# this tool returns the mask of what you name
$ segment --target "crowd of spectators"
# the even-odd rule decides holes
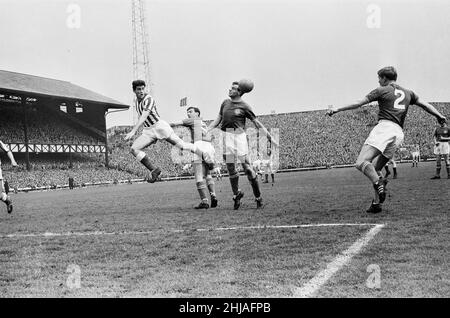
[[[137,175],[115,169],[107,169],[104,164],[100,162],[93,162],[82,160],[80,161],[74,160],[71,168],[67,162],[59,160],[51,160],[49,163],[44,160],[31,163],[31,170],[27,171],[25,165],[19,161],[19,167],[14,167],[2,160],[2,165],[4,178],[8,181],[10,188],[37,188],[41,187],[52,188],[59,186],[68,184],[69,178],[73,178],[74,182],[76,186],[82,186],[91,183],[96,183],[110,181],[116,182],[120,180],[129,180],[136,179]]]
[[[84,133],[80,130],[72,127],[64,120],[60,117],[50,112],[41,110],[38,107],[30,106],[28,113],[27,127],[28,140],[30,144],[73,144],[96,145],[101,144],[96,138]],[[23,127],[23,111],[20,106],[14,105],[2,106],[0,120],[0,135],[3,142],[16,143],[23,143],[25,139]]]

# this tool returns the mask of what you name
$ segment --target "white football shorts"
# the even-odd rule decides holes
[[[143,129],[142,136],[147,138],[149,143],[151,143],[155,139],[159,140],[163,140],[168,138],[175,134],[175,133],[172,128],[167,122],[163,120],[159,120],[159,121],[150,127],[147,128],[147,127]]]
[[[248,147],[247,136],[245,132],[238,134],[231,133],[227,132],[224,132],[224,146],[225,148],[224,155],[234,155],[239,157],[242,156],[248,155]]]
[[[210,158],[214,158],[215,156],[215,150],[211,142],[210,142],[199,140],[194,143],[194,145],[204,153],[206,153]],[[193,162],[202,162],[202,158],[196,154],[195,153]]]
[[[397,124],[391,121],[387,120],[380,120],[378,124],[373,128],[365,142],[365,144],[369,145],[378,149],[386,158],[391,159],[394,157],[395,152],[396,148],[400,146],[403,142],[404,138],[404,134],[402,128]]]
[[[434,154],[437,155],[448,155],[450,151],[450,147],[449,142],[438,142],[436,146],[435,144],[434,150]]]

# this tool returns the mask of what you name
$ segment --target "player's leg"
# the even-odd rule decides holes
[[[438,154],[436,156],[436,172],[435,176],[434,176],[430,179],[440,179],[441,163],[441,156],[442,155]]]
[[[273,164],[271,163],[269,167],[269,171],[271,175],[272,182],[272,186],[275,182],[275,178],[274,175]]]
[[[237,164],[235,156],[233,155],[227,154],[229,155],[224,155],[224,159],[226,163],[227,168],[229,175],[230,184],[232,189],[233,195],[234,204],[234,208],[235,210],[239,209],[240,205],[240,201],[244,195],[244,194],[239,188],[239,174],[237,170],[236,169],[236,164]]]
[[[364,144],[356,162],[355,167],[365,175],[372,183],[376,193],[375,197],[374,204],[383,203],[386,197],[385,184],[384,179],[380,177],[379,173],[388,160],[385,156],[380,156],[381,152],[380,150],[368,144]],[[376,168],[372,162],[378,156],[380,157],[375,161]]]
[[[203,164],[204,163],[193,163],[194,170],[194,174],[196,182],[197,189],[201,200],[201,203],[196,207],[194,208],[199,209],[208,209],[209,207],[208,198],[207,194],[208,194],[206,181],[204,177]]]
[[[213,208],[217,207],[218,202],[215,190],[215,185],[213,177],[211,173],[211,170],[209,170],[206,164],[202,163],[203,171],[206,182],[207,187],[209,191],[211,198],[211,208]]]
[[[393,174],[393,179],[397,179],[397,164],[395,160],[391,160],[392,162],[393,170],[394,176]]]
[[[375,158],[381,154],[380,150],[368,144],[364,144],[361,150],[356,162],[355,167],[365,175],[374,184],[378,182],[380,178],[372,162]],[[378,165],[382,164],[382,160],[378,161]],[[382,170],[378,166],[378,171]],[[383,167],[386,163],[385,161]]]
[[[391,174],[389,168],[389,164],[386,164],[384,167],[385,171],[385,175],[384,177],[386,178]]]
[[[252,188],[255,198],[257,204],[257,208],[261,208],[262,206],[262,200],[257,175],[255,171],[253,169],[248,157],[248,155],[243,155],[245,156],[239,156],[239,159],[246,174]]]
[[[145,148],[155,143],[157,140],[156,136],[153,136],[149,134],[144,133],[137,138],[134,142],[131,147],[131,154],[135,157],[137,161],[144,165],[151,173],[152,178],[148,181],[152,183],[155,182],[161,172],[161,170],[153,164],[147,154],[142,150]]]
[[[449,180],[450,178],[450,163],[449,154],[445,154],[444,156],[443,154],[444,161],[446,165],[447,177]]]
[[[12,214],[13,208],[12,202],[10,198],[6,193],[3,180],[1,168],[0,170],[0,200],[4,202],[5,203],[7,207],[7,211],[10,215],[11,212]]]
[[[194,144],[187,142],[184,141],[173,132],[166,140],[171,144],[183,150],[187,150],[197,155],[205,161],[208,165],[208,169],[213,169],[214,165],[213,158],[212,158],[205,152],[204,152],[198,147]]]
[[[381,172],[382,168],[387,166],[390,159],[385,156],[386,155],[380,154],[378,156],[373,159],[372,163],[374,167],[382,181],[384,186],[384,191],[386,191],[386,189],[387,179],[386,181],[387,176],[386,175],[384,179]],[[379,189],[375,187],[374,188],[375,193],[373,203],[376,204],[380,204],[380,202]],[[382,201],[384,201],[383,198]]]

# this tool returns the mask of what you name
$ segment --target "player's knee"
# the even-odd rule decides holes
[[[142,152],[140,148],[138,146],[134,145],[132,145],[130,149],[130,153],[134,156],[136,157],[140,152]]]
[[[203,180],[201,181],[196,182],[197,188],[198,189],[205,189],[206,187],[206,182]]]
[[[227,164],[227,169],[229,173],[229,176],[232,177],[237,175],[237,170],[236,172],[235,164]]]
[[[138,162],[141,162],[143,160],[146,155],[147,154],[143,151],[140,151],[138,150],[131,153],[135,156],[135,157]]]
[[[357,161],[354,165],[354,166],[357,170],[362,171],[362,167],[364,163],[364,161]]]
[[[355,164],[355,168],[360,171],[363,172],[364,172],[365,168],[370,164],[370,162],[365,160],[358,160]]]
[[[253,170],[250,165],[244,164],[242,165],[247,176],[249,180],[251,180],[255,178],[256,178],[256,174]]]

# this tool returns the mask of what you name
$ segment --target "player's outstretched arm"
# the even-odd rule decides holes
[[[326,114],[330,116],[334,115],[336,113],[349,110],[355,109],[360,107],[364,105],[369,103],[370,102],[366,97],[361,100],[359,100],[353,103],[339,107],[333,107],[330,109],[328,109]]]
[[[207,133],[208,133],[215,128],[218,127],[222,120],[222,116],[219,114],[217,118],[209,125],[207,129]]]
[[[269,140],[276,146],[274,147],[278,147],[278,145],[277,141],[273,139],[273,138],[269,132],[263,124],[256,118],[255,117],[252,121],[256,128],[262,130],[265,135],[266,133],[268,140]]]
[[[135,135],[138,130],[144,123],[147,117],[149,116],[150,110],[147,110],[143,111],[138,121],[134,127],[125,137],[125,139],[126,141],[130,139]]]
[[[184,125],[182,121],[178,121],[180,122],[175,122],[168,124],[172,127],[176,126],[180,126]]]
[[[420,100],[420,98],[416,101],[415,105],[416,105],[423,109],[430,114],[436,117],[439,123],[444,122],[446,121],[446,117],[441,114],[435,107],[427,102],[423,101]]]

